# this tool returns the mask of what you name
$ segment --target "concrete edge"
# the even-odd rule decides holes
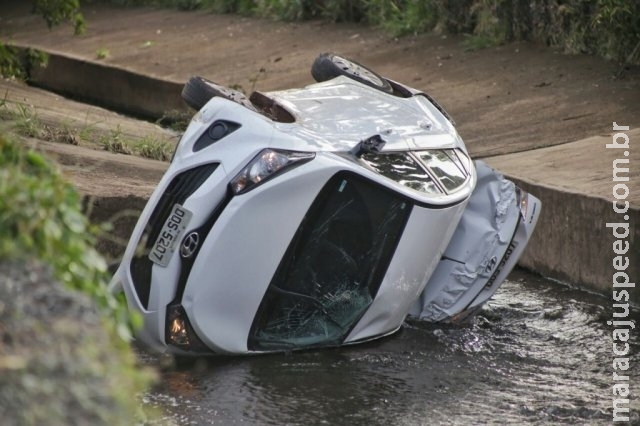
[[[139,118],[157,120],[170,114],[181,113],[193,113],[182,99],[181,94],[184,83],[154,77],[111,65],[92,61],[50,50],[36,49],[49,55],[47,67],[34,67],[29,70],[29,84],[75,99]],[[31,47],[22,45],[12,45],[23,52]]]
[[[541,200],[542,204],[542,211],[534,233],[519,262],[520,266],[546,277],[569,283],[610,296],[613,289],[614,257],[613,244],[618,238],[614,237],[612,228],[606,226],[607,223],[624,223],[622,215],[614,212],[610,200],[581,193],[562,190],[515,176],[505,174],[506,177]],[[623,271],[632,279],[639,276],[640,266],[633,259],[640,259],[640,245],[632,243],[640,240],[640,228],[637,223],[640,216],[640,207],[631,205],[629,209],[629,234],[625,239],[629,244],[629,251],[622,256],[629,259],[628,267]],[[628,288],[631,301],[640,306],[640,291]]]

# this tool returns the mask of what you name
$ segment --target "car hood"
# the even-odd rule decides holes
[[[384,151],[397,150],[461,147],[462,142],[452,124],[423,96],[419,95],[409,98],[403,98],[387,94],[356,82],[346,77],[338,77],[327,82],[311,85],[301,89],[271,92],[268,94],[295,116],[295,123],[278,123],[277,128],[281,131],[306,141],[310,150],[335,151],[348,151],[363,139],[378,134],[387,142]]]

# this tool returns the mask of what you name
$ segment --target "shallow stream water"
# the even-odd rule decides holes
[[[168,419],[180,424],[278,424],[397,425],[538,423],[607,424],[612,422],[613,378],[612,326],[606,324],[612,318],[612,300],[515,270],[493,299],[471,323],[463,326],[440,326],[415,322],[407,323],[394,335],[373,343],[345,348],[253,357],[215,358],[164,369],[159,384],[142,398],[144,405],[162,408]],[[629,381],[630,387],[631,424],[640,424],[640,329],[631,330]],[[629,318],[640,324],[639,308],[632,307]],[[145,363],[161,363],[161,357],[145,356]]]

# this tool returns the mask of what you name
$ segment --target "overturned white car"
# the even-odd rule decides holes
[[[143,211],[111,285],[124,289],[130,308],[141,313],[145,321],[138,338],[154,348],[179,354],[246,354],[354,344],[394,333],[409,315],[431,321],[458,321],[476,311],[492,296],[518,260],[534,228],[540,211],[540,202],[479,161],[474,164],[447,114],[426,94],[389,80],[354,62],[332,54],[319,55],[311,71],[318,83],[299,89],[252,94],[250,98],[197,76],[184,85],[183,99],[198,110],[177,147],[172,163]]]

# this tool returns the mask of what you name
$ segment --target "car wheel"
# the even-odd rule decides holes
[[[224,98],[238,103],[250,109],[255,111],[256,109],[247,97],[242,92],[225,87],[199,76],[195,76],[190,78],[184,86],[181,95],[184,101],[191,107],[197,110],[201,109],[210,99],[216,96]]]
[[[314,79],[318,82],[326,81],[342,75],[350,78],[359,82],[387,93],[393,93],[393,89],[388,81],[374,71],[356,62],[332,53],[323,53],[317,57],[312,66],[311,73]]]

